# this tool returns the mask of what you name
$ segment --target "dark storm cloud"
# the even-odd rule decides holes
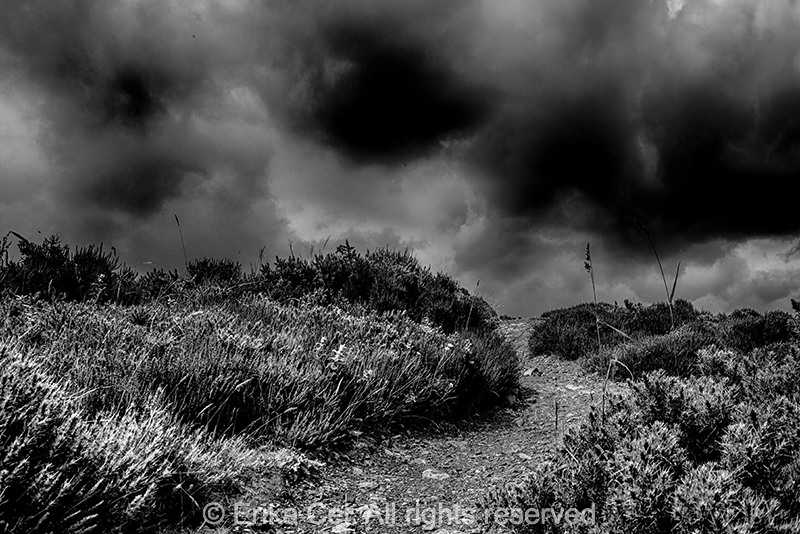
[[[387,2],[336,2],[328,6],[323,2],[311,3],[316,8],[303,18],[299,10],[291,12],[289,25],[302,26],[301,36],[287,35],[288,47],[282,68],[289,64],[290,87],[271,101],[273,107],[283,111],[296,131],[316,139],[357,164],[382,163],[397,164],[440,152],[442,141],[467,136],[488,116],[490,102],[488,86],[478,84],[459,69],[451,54],[451,48],[468,36],[447,28],[477,3],[449,0],[435,3],[414,1],[402,4]],[[466,16],[468,22],[458,22],[459,28],[474,20],[474,16]],[[301,95],[292,102],[288,94]]]
[[[550,21],[565,38],[553,56],[573,60],[575,65],[558,67],[574,72],[572,77],[547,76],[546,61],[531,70],[531,89],[498,116],[476,141],[471,155],[477,167],[493,176],[485,185],[497,208],[512,217],[528,216],[530,225],[560,223],[549,218],[552,206],[576,197],[593,207],[589,219],[573,221],[575,228],[603,234],[609,242],[627,249],[641,246],[634,228],[624,220],[628,215],[642,218],[668,250],[711,239],[790,235],[800,230],[800,219],[794,216],[795,189],[800,177],[800,78],[797,16],[783,28],[756,28],[760,15],[757,2],[687,2],[676,18],[669,20],[665,2],[567,2]],[[697,39],[696,54],[702,56],[703,68],[693,73],[692,54],[681,54],[682,39]],[[791,21],[791,5],[774,2],[773,7]],[[647,29],[658,30],[642,39]]]
[[[20,1],[4,2],[0,32],[0,45],[4,50],[5,67],[19,76],[36,91],[44,92],[46,103],[42,109],[47,128],[42,135],[42,144],[48,156],[58,167],[59,176],[54,186],[63,200],[86,202],[113,210],[144,215],[157,210],[165,200],[178,196],[187,177],[208,175],[209,163],[196,155],[174,150],[174,143],[164,142],[165,129],[191,143],[195,135],[187,121],[176,120],[176,115],[188,109],[203,109],[191,98],[206,96],[213,88],[210,80],[207,49],[195,43],[189,28],[176,24],[170,5],[157,3],[104,3],[85,0],[73,0],[68,2]]]
[[[434,243],[457,271],[541,291],[552,286],[576,296],[583,274],[581,254],[590,239],[609,291],[633,278],[640,295],[652,272],[649,243],[625,217],[636,216],[648,226],[671,272],[679,257],[694,269],[693,295],[703,298],[703,281],[732,279],[712,275],[743,239],[762,236],[789,237],[800,232],[794,190],[800,175],[800,7],[787,0],[492,0],[341,0],[196,2],[135,0],[125,2],[10,0],[0,6],[0,66],[4,79],[36,107],[42,124],[37,141],[52,173],[42,183],[55,200],[54,210],[74,219],[91,218],[98,229],[111,219],[120,230],[174,204],[203,215],[223,232],[236,233],[251,209],[287,211],[266,216],[270,231],[287,219],[312,242],[332,228],[349,228],[367,243],[394,227],[390,243]],[[790,277],[765,277],[758,284],[761,300],[781,297],[791,285]],[[748,264],[732,260],[742,288],[751,282]],[[21,178],[4,189],[20,196],[25,187]],[[274,206],[264,201],[268,191],[278,197]],[[744,298],[730,293],[725,302]]]
[[[477,88],[469,87],[433,52],[394,40],[392,34],[379,28],[354,27],[344,24],[327,30],[324,39],[329,55],[329,60],[343,62],[342,71],[329,82],[320,83],[311,114],[311,126],[317,130],[322,140],[357,161],[397,161],[429,154],[439,148],[438,142],[452,134],[462,133],[475,126],[486,113],[484,96]]]

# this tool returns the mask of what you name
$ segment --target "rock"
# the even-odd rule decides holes
[[[532,460],[532,456],[529,455],[524,453],[518,453],[518,457],[523,460],[528,461]]]
[[[427,463],[427,461],[425,459],[421,458],[417,458],[412,460],[411,459],[410,463],[418,465],[426,465]]]
[[[355,531],[351,524],[352,523],[344,522],[339,524],[338,524],[331,529],[331,534],[349,534]]]
[[[442,472],[437,472],[433,469],[427,469],[422,472],[422,477],[435,480],[443,480],[449,478],[450,476],[449,474]]]
[[[364,470],[357,467],[353,467],[352,469],[352,473],[357,476],[360,476],[364,474]]]
[[[453,447],[461,449],[467,449],[468,445],[467,441],[461,440],[449,440],[448,439],[447,444]]]
[[[358,488],[365,489],[369,490],[374,489],[380,485],[376,482],[372,481],[366,481],[358,484]]]

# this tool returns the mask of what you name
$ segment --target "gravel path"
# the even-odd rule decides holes
[[[283,532],[331,532],[335,534],[399,532],[435,532],[439,534],[477,533],[485,530],[479,517],[474,515],[475,506],[490,488],[515,479],[528,472],[552,450],[568,426],[578,426],[592,404],[599,404],[602,393],[603,377],[587,373],[577,362],[565,361],[546,355],[528,355],[528,338],[535,323],[527,320],[504,321],[502,331],[520,352],[522,364],[522,399],[511,399],[511,406],[499,409],[480,419],[436,431],[394,437],[381,443],[364,440],[341,462],[322,468],[316,479],[295,490],[294,508],[304,515],[297,526],[287,525]],[[240,532],[269,530],[262,527],[245,526],[235,529]],[[306,521],[310,509],[321,519],[314,524]]]

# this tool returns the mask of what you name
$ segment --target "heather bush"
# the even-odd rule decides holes
[[[800,527],[800,491],[797,482],[800,472],[800,414],[797,345],[780,342],[747,353],[710,346],[700,350],[691,376],[674,376],[661,369],[644,375],[632,383],[629,395],[611,402],[602,420],[594,409],[580,429],[566,433],[562,446],[529,476],[488,493],[485,506],[584,508],[593,504],[597,523],[590,529],[553,523],[531,526],[506,525],[517,532],[687,532],[797,532]]]
[[[352,314],[335,307],[281,305],[260,296],[197,309],[181,302],[150,305],[127,312],[119,307],[96,311],[84,305],[66,304],[29,310],[14,332],[28,332],[21,341],[53,352],[47,364],[49,372],[66,378],[85,394],[82,401],[89,412],[141,409],[152,395],[161,391],[168,409],[182,422],[221,435],[251,434],[269,437],[276,442],[308,448],[332,447],[348,439],[353,431],[377,430],[419,422],[421,417],[456,418],[496,404],[517,387],[518,361],[513,348],[496,334],[471,332],[447,334],[437,327],[420,325],[403,314]]]
[[[35,296],[42,299],[137,305],[169,299],[183,299],[198,305],[219,304],[231,299],[262,294],[284,304],[359,307],[380,313],[401,311],[416,322],[428,321],[449,333],[466,329],[482,332],[492,332],[499,322],[496,312],[481,298],[470,294],[449,276],[423,268],[411,253],[380,248],[362,255],[347,243],[328,254],[317,254],[310,260],[293,255],[276,259],[273,265],[263,264],[258,272],[244,273],[239,263],[229,259],[200,258],[189,262],[186,277],[174,270],[154,269],[138,277],[134,271],[118,261],[115,253],[104,252],[102,245],[76,249],[74,253],[55,236],[36,244],[18,236],[21,260],[9,261],[6,254],[11,243],[5,238],[0,245],[0,256],[6,256],[0,267],[0,296]]]
[[[773,343],[790,341],[792,337],[792,318],[788,313],[776,310],[767,312],[762,314],[753,310],[744,308],[733,311],[721,320],[721,326],[720,345],[745,353],[749,352],[756,348],[763,347]]]
[[[800,488],[797,483],[800,473],[800,459],[798,455],[800,448],[800,405],[783,397],[767,399],[756,411],[754,404],[744,404],[739,407],[735,423],[730,426],[721,441],[722,456],[719,464],[735,474],[736,480],[744,486],[778,502],[796,517],[800,517]]]
[[[227,258],[219,259],[205,257],[200,259],[190,261],[187,270],[189,276],[195,285],[213,285],[225,287],[241,282],[243,276],[243,272],[240,263]]]
[[[637,416],[640,424],[651,425],[656,422],[673,425],[683,447],[692,459],[697,462],[719,459],[720,453],[719,442],[726,428],[733,421],[733,414],[741,395],[740,390],[731,386],[727,380],[710,377],[691,377],[684,380],[666,375],[662,370],[643,377],[643,381],[633,384],[628,405]]]
[[[604,509],[608,532],[655,534],[671,531],[675,524],[671,512],[671,500],[676,486],[689,465],[685,450],[681,447],[675,429],[661,422],[657,421],[645,427],[631,439],[620,442],[614,453],[613,465],[614,469]]]
[[[597,341],[595,309],[600,323],[600,344],[606,350],[630,340],[626,336],[635,340],[645,339],[649,336],[666,335],[670,332],[671,321],[669,307],[666,303],[656,303],[646,306],[625,301],[624,307],[599,302],[596,308],[590,302],[566,308],[542,313],[543,322],[533,331],[529,343],[530,349],[534,354],[549,353],[556,354],[566,359],[577,359],[585,357],[598,350]],[[679,299],[674,303],[674,311],[676,326],[696,323],[700,315],[689,302]]]
[[[713,462],[697,466],[686,474],[674,493],[671,514],[675,522],[670,532],[689,534],[700,532],[721,534],[730,532],[783,533],[797,532],[798,522],[791,519],[791,515],[776,501],[760,495],[741,485],[732,472],[721,468]]]
[[[39,355],[3,345],[0,366],[0,478],[0,523],[7,532],[45,533],[135,532],[152,531],[171,525],[197,525],[200,511],[197,504],[219,492],[236,492],[248,464],[257,465],[260,455],[237,440],[216,441],[201,433],[189,431],[180,425],[154,401],[142,413],[122,415],[106,411],[90,417],[81,406],[80,397],[70,385],[51,377]]]
[[[584,363],[588,369],[604,373],[610,360],[622,363],[623,369],[613,368],[614,376],[621,378],[637,378],[648,372],[661,369],[671,374],[685,376],[693,373],[698,362],[701,349],[714,343],[714,336],[699,324],[682,326],[666,334],[650,336],[605,348],[586,357]]]

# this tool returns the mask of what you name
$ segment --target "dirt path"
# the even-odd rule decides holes
[[[527,320],[505,321],[501,330],[521,353],[523,398],[516,400],[511,407],[501,408],[481,419],[427,434],[414,433],[410,436],[397,436],[382,443],[364,441],[342,462],[322,469],[318,478],[304,488],[297,488],[295,506],[301,517],[298,526],[288,525],[284,532],[330,532],[337,534],[368,532],[435,532],[439,534],[476,533],[486,530],[470,511],[490,488],[515,479],[529,471],[551,451],[567,427],[578,426],[592,404],[601,402],[603,378],[586,372],[575,362],[563,361],[548,355],[529,355],[527,341],[533,324]],[[314,524],[307,521],[310,508],[320,520]],[[242,527],[242,532],[259,530]]]

